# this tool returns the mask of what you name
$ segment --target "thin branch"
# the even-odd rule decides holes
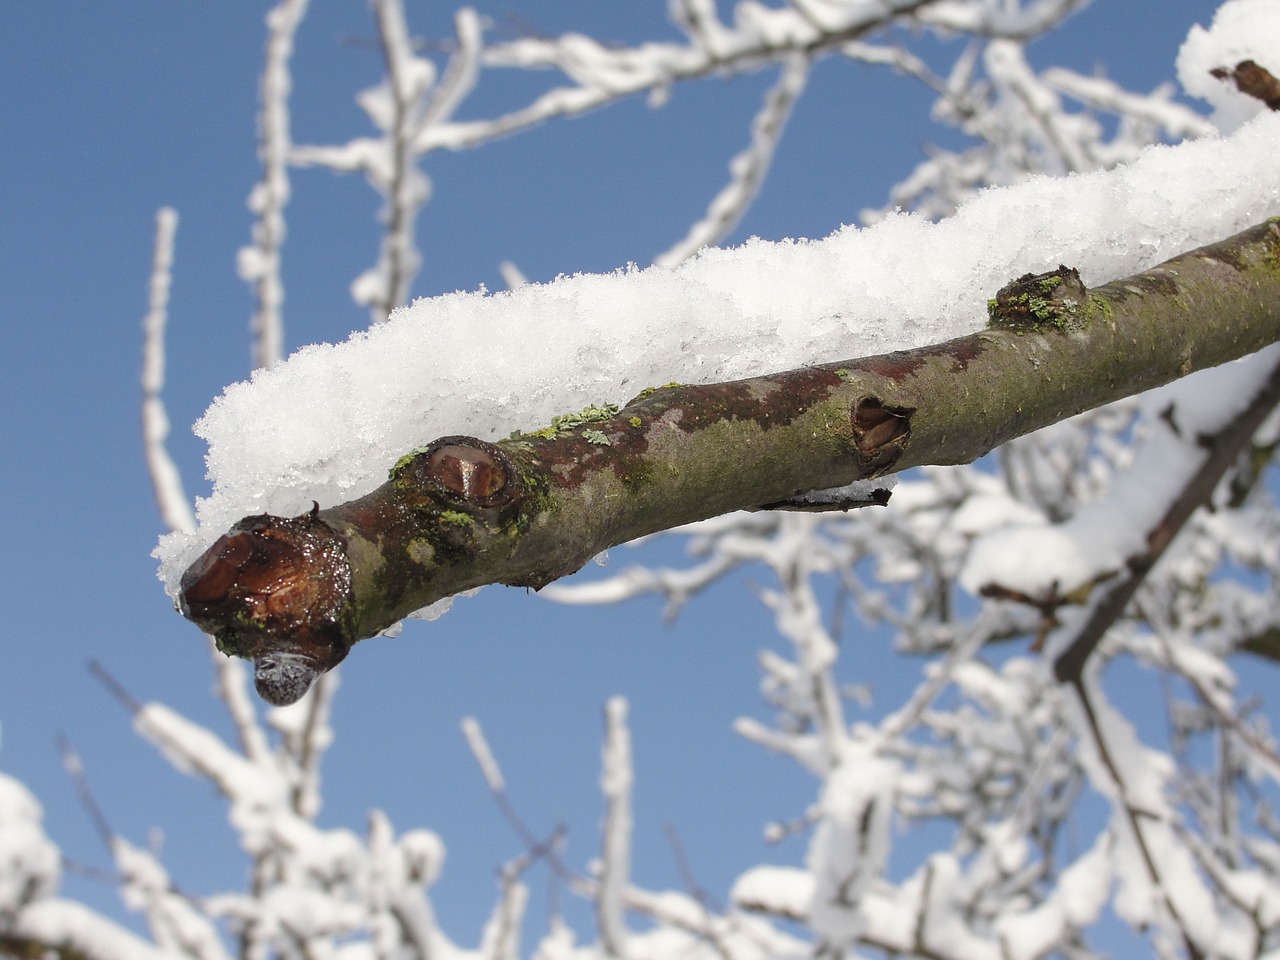
[[[1171,918],[1179,930],[1189,958],[1197,960],[1205,955],[1188,930],[1188,924],[1166,885],[1157,862],[1157,851],[1146,834],[1145,821],[1161,822],[1161,814],[1137,807],[1130,796],[1125,773],[1118,764],[1090,694],[1085,678],[1081,675],[1067,680],[1077,696],[1093,746],[1115,793],[1115,800],[1122,808],[1141,858],[1147,877],[1158,891]],[[1101,690],[1096,690],[1098,697],[1102,697]]]
[[[1237,737],[1274,779],[1280,782],[1280,751],[1262,735],[1248,727],[1237,714],[1226,709],[1220,696],[1215,696],[1195,671],[1185,668],[1180,664],[1163,629],[1157,629],[1169,670],[1175,671],[1191,688],[1205,709],[1209,711],[1216,720],[1222,735],[1233,734]],[[1149,622],[1155,623],[1149,611],[1144,610],[1144,616]],[[1223,753],[1227,749],[1224,742]]]
[[[254,705],[247,692],[245,665],[234,658],[230,658],[218,650],[213,637],[206,635],[214,676],[215,689],[218,697],[224,705],[237,735],[237,740],[242,751],[249,760],[256,764],[264,763],[270,752],[265,732],[258,720]]]
[[[629,883],[632,823],[631,796],[633,776],[629,730],[627,724],[627,701],[619,696],[608,701],[605,709],[606,731],[602,757],[601,789],[606,799],[599,878],[596,899],[596,916],[602,948],[607,957],[625,957],[627,933],[624,916],[625,894]]]
[[[285,738],[285,746],[293,762],[295,780],[291,787],[291,806],[295,813],[306,819],[312,819],[319,810],[319,767],[330,736],[328,721],[330,707],[338,686],[336,674],[326,674],[312,687],[304,721],[296,735]]]
[[[684,238],[654,260],[657,265],[674,266],[705,247],[718,244],[736,226],[760,190],[793,107],[803,91],[809,72],[809,59],[797,54],[784,61],[778,80],[768,92],[761,108],[753,120],[751,145],[730,161],[731,180],[712,201],[704,218],[693,225]]]
[[[909,16],[936,0],[887,0],[882,4],[852,6],[828,29],[820,29],[793,10],[786,11],[787,29],[768,32],[724,27],[718,20],[713,28],[701,13],[691,44],[649,43],[640,48],[615,50],[576,34],[545,41],[526,38],[486,49],[481,60],[487,65],[533,69],[549,67],[561,69],[577,83],[551,89],[526,106],[491,119],[436,124],[423,130],[415,146],[419,154],[441,149],[464,149],[524,130],[555,118],[575,116],[638,93],[663,90],[676,83],[719,73],[748,72],[798,54],[809,58],[838,52],[842,46],[898,19]],[[722,39],[724,43],[705,44],[706,37]]]
[[[711,895],[697,880],[694,874],[679,832],[673,823],[665,823],[663,830],[670,846],[681,881],[689,895],[702,907],[704,914],[709,917],[712,912],[723,912],[723,907],[715,903]]]
[[[260,83],[259,143],[258,154],[263,168],[262,177],[250,195],[249,206],[257,218],[252,229],[253,245],[241,250],[238,264],[240,275],[252,287],[255,305],[251,322],[253,367],[269,368],[280,360],[283,350],[283,324],[281,310],[284,298],[280,253],[286,233],[283,211],[289,200],[288,158],[291,144],[289,102],[292,82],[290,68],[295,34],[307,10],[308,0],[282,0],[267,16],[268,34],[263,72]]]
[[[161,515],[168,529],[186,532],[195,531],[195,520],[183,488],[180,474],[165,445],[169,430],[169,422],[161,394],[164,385],[165,367],[164,333],[167,322],[175,234],[178,220],[177,210],[166,207],[156,213],[156,229],[148,312],[143,323],[144,341],[141,377],[142,395],[141,425],[146,464]]]
[[[1049,68],[1042,75],[1044,82],[1089,107],[1157,125],[1173,140],[1196,139],[1213,135],[1216,129],[1211,122],[1187,107],[1172,100],[1172,89],[1161,98],[1159,91],[1150,95],[1139,95],[1130,92],[1104,77],[1084,76],[1063,68]]]
[[[420,256],[414,243],[414,218],[429,194],[427,178],[416,170],[412,140],[418,124],[416,114],[431,76],[413,53],[401,0],[375,0],[373,5],[387,73],[387,86],[393,110],[385,137],[385,148],[390,169],[382,188],[386,200],[384,208],[385,232],[378,269],[378,290],[367,299],[372,323],[380,323],[406,298],[408,287],[420,264]]]
[[[115,834],[108,822],[89,785],[81,759],[65,736],[60,734],[56,740],[64,768],[72,780],[78,798],[106,849],[110,852],[114,851]]]
[[[547,840],[539,840],[521,816],[507,794],[501,769],[489,746],[479,722],[473,717],[464,717],[460,725],[469,749],[477,763],[501,815],[525,846],[527,855],[533,859],[545,857],[553,873],[571,886],[583,880],[565,865],[559,855],[558,848],[564,833],[563,826],[558,826]]]
[[[1127,607],[1142,583],[1178,533],[1199,507],[1207,503],[1222,477],[1234,466],[1240,453],[1248,446],[1254,434],[1280,401],[1280,366],[1277,366],[1248,406],[1215,435],[1201,440],[1206,452],[1203,461],[1168,508],[1159,524],[1148,533],[1146,553],[1128,558],[1128,571],[1119,581],[1102,589],[1101,598],[1095,603],[1083,625],[1054,661],[1054,672],[1060,682],[1073,682],[1079,679],[1089,656]]]
[[[931,664],[929,675],[915,690],[906,704],[880,722],[879,736],[884,742],[892,741],[904,736],[918,721],[923,713],[952,681],[956,670],[971,660],[991,637],[993,624],[998,621],[998,614],[987,608],[968,630],[950,649],[940,664]]]
[[[117,679],[106,670],[95,658],[89,661],[88,668],[91,674],[102,683],[113,696],[132,714],[136,716],[143,708],[143,704],[131,695]]]

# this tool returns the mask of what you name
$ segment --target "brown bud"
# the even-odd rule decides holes
[[[909,409],[888,407],[875,397],[864,397],[855,404],[851,418],[851,430],[854,443],[868,477],[878,476],[887,472],[902,453],[910,434],[910,416],[914,411]]]
[[[438,439],[402,463],[393,475],[430,494],[436,501],[471,512],[477,509],[503,508],[519,500],[521,487],[517,474],[506,452],[496,445],[476,438],[464,436],[450,436]]]
[[[468,500],[479,500],[494,497],[506,484],[506,471],[493,455],[482,449],[458,444],[448,444],[434,449],[428,457],[427,470],[430,475],[453,492]]]

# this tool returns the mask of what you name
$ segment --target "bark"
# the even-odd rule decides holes
[[[990,328],[946,343],[727,383],[646,389],[622,408],[607,406],[556,419],[549,428],[494,443],[468,437],[444,437],[401,458],[382,487],[359,500],[292,518],[246,517],[215,543],[181,578],[182,613],[216,637],[223,652],[255,660],[258,691],[272,703],[299,698],[315,675],[338,664],[357,640],[375,635],[412,611],[463,590],[491,583],[539,588],[573,571],[612,544],[737,509],[796,506],[796,496],[921,465],[967,463],[1010,439],[1100,405],[1256,351],[1280,338],[1280,217],[1223,241],[1185,254],[1154,269],[1089,290],[1069,267],[1012,281],[989,302]]]

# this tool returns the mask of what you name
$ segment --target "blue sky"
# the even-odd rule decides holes
[[[7,536],[0,558],[5,652],[0,673],[0,770],[26,781],[45,804],[48,831],[72,861],[104,867],[108,862],[58,760],[54,736],[64,733],[81,753],[111,826],[137,842],[158,826],[176,882],[195,894],[239,887],[241,861],[218,801],[203,784],[180,777],[130,731],[128,716],[85,668],[94,657],[139,699],[159,699],[225,732],[199,636],[169,608],[148,555],[161,528],[142,461],[138,429],[140,335],[156,207],[173,204],[180,212],[170,328],[167,400],[174,429],[171,449],[190,491],[202,492],[201,446],[187,428],[224,384],[247,374],[249,297],[233,266],[251,224],[243,199],[258,176],[254,126],[266,4],[11,2],[1,8],[0,280],[6,305],[0,493]],[[721,897],[739,871],[759,861],[795,862],[802,846],[764,847],[761,824],[798,815],[813,798],[813,782],[732,735],[733,718],[759,712],[754,651],[778,641],[741,583],[719,586],[667,627],[654,601],[601,609],[564,608],[499,587],[460,603],[447,618],[358,648],[344,668],[321,823],[363,829],[367,809],[382,806],[398,829],[427,826],[442,834],[450,855],[435,897],[446,931],[470,944],[492,900],[494,869],[521,847],[494,811],[457,728],[467,713],[482,721],[519,809],[537,832],[568,824],[570,862],[581,865],[596,851],[601,706],[615,693],[630,698],[637,777],[636,881],[655,888],[681,884],[662,826],[676,825],[699,883]],[[635,100],[464,153],[429,157],[435,193],[418,222],[425,264],[414,294],[500,286],[498,262],[510,258],[533,280],[648,261],[680,237],[722,185],[771,75],[708,79],[677,90],[662,111]],[[762,195],[732,238],[825,235],[883,198],[920,157],[922,145],[951,137],[928,121],[929,97],[908,82],[835,59],[820,63],[784,137]],[[376,256],[378,199],[360,178],[295,170],[285,260],[287,346],[341,338],[367,321],[346,287]],[[381,75],[368,10],[359,0],[314,0],[296,52],[293,133],[297,143],[332,143],[370,132],[352,96]],[[1210,20],[1212,0],[1171,0],[1152,18],[1149,5],[1099,0],[1056,36],[1031,48],[1034,61],[1088,71],[1101,63],[1118,82],[1142,90],[1174,77],[1173,58],[1190,23]],[[572,28],[609,40],[668,35],[663,3],[509,2],[476,5],[497,18],[510,9],[546,34]],[[878,703],[891,705],[912,685],[920,665],[892,661],[883,638],[868,638],[856,681],[872,681]],[[529,76],[488,75],[466,112],[476,116],[529,98]],[[448,38],[451,6],[408,2],[414,34]],[[71,875],[65,889],[121,916],[108,885]],[[615,549],[611,566],[673,554],[663,543],[639,552]]]

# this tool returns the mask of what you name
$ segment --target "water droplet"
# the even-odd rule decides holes
[[[261,656],[255,660],[255,688],[262,699],[276,706],[286,706],[299,700],[307,691],[320,672],[309,657],[288,653]]]

